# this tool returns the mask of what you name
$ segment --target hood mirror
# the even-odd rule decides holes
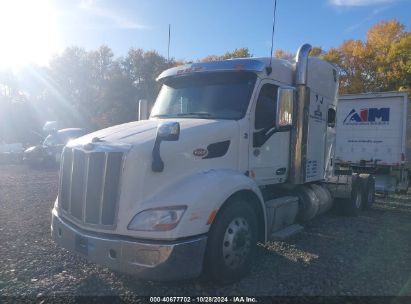
[[[177,122],[167,122],[159,125],[157,129],[157,137],[165,141],[176,141],[179,139],[180,129],[180,124]]]
[[[179,139],[180,131],[180,124],[177,122],[166,122],[160,124],[157,129],[157,134],[156,138],[152,152],[152,172],[162,172],[164,169],[164,163],[160,155],[160,145],[162,141],[176,141]]]

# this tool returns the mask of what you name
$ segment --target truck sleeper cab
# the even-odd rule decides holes
[[[256,243],[286,237],[302,229],[301,224],[330,209],[334,198],[340,199],[343,212],[354,214],[372,203],[373,179],[369,176],[335,175],[333,166],[338,79],[335,68],[322,60],[308,57],[311,46],[303,45],[299,50],[295,62],[276,59],[239,59],[216,62],[195,63],[166,70],[157,79],[164,82],[149,119],[116,126],[89,134],[70,143],[64,150],[61,168],[59,194],[52,212],[52,237],[61,246],[78,253],[99,264],[146,279],[161,280],[192,278],[204,272],[217,282],[226,283],[238,280],[249,270]]]

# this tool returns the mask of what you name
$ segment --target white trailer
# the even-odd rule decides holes
[[[52,237],[58,244],[95,262],[116,270],[133,274],[146,279],[165,280],[195,277],[204,272],[216,281],[225,283],[239,280],[249,269],[257,243],[286,237],[302,229],[305,222],[330,209],[335,198],[339,198],[340,206],[345,213],[356,214],[372,203],[374,190],[373,178],[368,175],[334,175],[335,120],[337,104],[338,76],[335,67],[317,58],[308,58],[311,46],[307,44],[300,47],[295,61],[266,58],[237,59],[215,62],[199,62],[173,68],[162,73],[158,78],[163,84],[149,119],[116,126],[90,134],[70,142],[64,150],[61,168],[59,193],[52,212]]]
[[[408,100],[407,94],[399,92],[386,92],[382,93],[373,93],[344,95],[339,97],[339,104],[337,117],[336,164],[343,169],[349,169],[357,173],[372,173],[375,177],[375,183],[376,191],[386,194],[390,192],[407,192],[409,183],[410,147],[411,142],[407,136]]]

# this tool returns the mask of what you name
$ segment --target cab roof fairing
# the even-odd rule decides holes
[[[242,58],[240,59],[232,59],[220,61],[200,62],[193,63],[175,67],[166,70],[160,74],[156,80],[159,81],[170,77],[202,72],[244,71],[247,71],[259,73],[264,72],[266,67],[269,66],[270,58]],[[273,58],[272,63],[273,69],[279,65],[288,65],[293,68],[294,63],[281,59]]]

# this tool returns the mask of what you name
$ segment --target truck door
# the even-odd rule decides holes
[[[278,86],[272,83],[266,81],[261,83],[257,100],[254,104],[253,116],[250,133],[253,134],[251,140],[249,156],[250,158],[250,176],[256,180],[257,184],[261,185],[279,183],[285,181],[288,175],[288,171],[290,143],[290,130],[276,130],[275,125],[277,94]]]

